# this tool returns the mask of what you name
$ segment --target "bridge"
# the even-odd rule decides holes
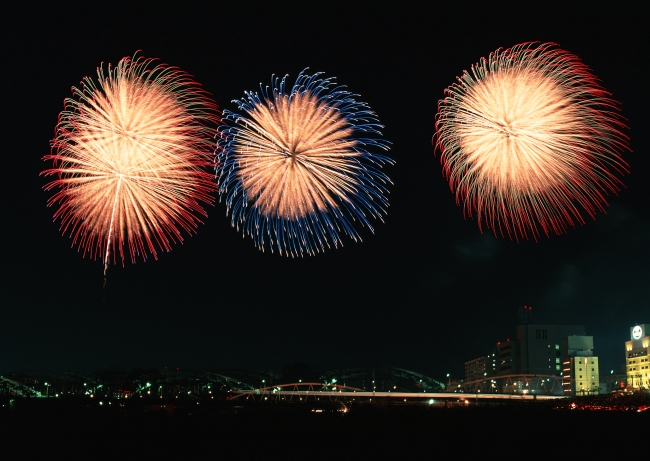
[[[213,370],[205,372],[181,372],[177,369],[149,370],[143,373],[103,372],[88,376],[82,376],[71,373],[60,373],[43,375],[0,377],[0,394],[27,397],[86,396],[101,395],[119,398],[219,400],[224,399],[244,399],[280,401],[297,401],[315,399],[370,401],[411,402],[450,401],[501,399],[544,399],[548,396],[563,397],[561,377],[541,375],[508,375],[455,384],[450,388],[442,382],[420,373],[404,369],[384,366],[341,368],[324,373],[314,380],[285,383],[274,373],[234,369]]]
[[[10,378],[4,376],[0,376],[0,388],[4,394],[10,395],[10,394],[22,397],[27,397],[32,396],[39,397],[43,397],[42,393],[27,384],[16,381]]]
[[[319,382],[303,382],[270,386],[258,389],[235,392],[229,400],[238,401],[289,403],[328,402],[351,403],[371,402],[380,403],[417,404],[440,405],[456,404],[465,405],[482,401],[503,402],[545,400],[561,399],[566,397],[559,395],[549,395],[530,393],[515,394],[477,393],[473,394],[450,392],[433,392],[371,391],[335,384],[325,385]]]
[[[392,392],[399,391],[415,393],[420,392],[440,392],[446,389],[445,384],[421,373],[400,368],[384,366],[375,366],[373,367],[350,367],[333,370],[324,373],[321,377],[322,382],[326,384],[339,384],[369,391],[381,391]]]

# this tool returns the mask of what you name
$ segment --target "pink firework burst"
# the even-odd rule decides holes
[[[212,204],[216,184],[208,167],[213,167],[214,136],[220,119],[217,106],[200,86],[189,75],[177,68],[157,63],[152,59],[125,57],[114,67],[99,67],[97,81],[87,77],[82,80],[80,88],[72,87],[73,97],[65,100],[65,108],[60,114],[51,154],[43,158],[54,166],[44,171],[43,175],[56,175],[56,179],[46,185],[45,190],[57,190],[48,202],[48,206],[58,206],[53,218],[61,220],[61,230],[72,237],[73,244],[94,259],[100,256],[106,266],[117,259],[117,250],[124,264],[126,246],[132,261],[150,254],[157,259],[157,250],[170,251],[172,243],[183,241],[181,230],[193,234],[205,211],[199,202]]]
[[[606,194],[618,192],[623,185],[617,176],[628,171],[627,165],[621,156],[622,151],[629,150],[627,137],[623,132],[626,128],[619,113],[619,104],[600,86],[596,77],[576,56],[550,43],[525,43],[506,50],[498,50],[463,73],[456,83],[447,88],[436,118],[436,149],[440,151],[444,173],[467,215],[476,215],[480,225],[515,239],[532,237],[537,240],[541,230],[546,235],[564,233],[568,227],[584,223],[583,213],[593,217],[607,205]]]

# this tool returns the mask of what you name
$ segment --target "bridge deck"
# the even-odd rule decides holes
[[[477,399],[482,400],[546,400],[563,399],[567,396],[546,395],[536,394],[487,394],[479,393],[475,394],[463,393],[417,393],[395,392],[378,392],[364,391],[350,392],[307,390],[297,390],[285,391],[283,390],[274,392],[262,391],[249,391],[236,395],[235,398],[246,396],[253,396],[257,398],[270,397],[276,399],[280,397],[299,397],[312,398],[321,397],[343,399],[351,399],[360,398],[364,399],[375,398],[387,399],[448,400],[473,400]]]

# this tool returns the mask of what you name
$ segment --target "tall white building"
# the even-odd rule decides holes
[[[650,388],[650,358],[648,353],[650,346],[650,336],[646,327],[650,325],[644,324],[640,324],[630,328],[630,340],[625,342],[626,356],[626,364],[627,384],[636,388]]]

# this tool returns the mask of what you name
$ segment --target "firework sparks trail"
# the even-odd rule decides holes
[[[112,238],[114,223],[115,211],[117,206],[117,202],[119,197],[119,193],[123,175],[120,175],[116,189],[112,207],[109,229],[107,240],[107,245],[104,257],[104,289],[106,286],[107,276],[109,259],[111,238]]]
[[[540,234],[563,233],[570,226],[584,223],[580,209],[593,218],[607,203],[605,197],[609,192],[617,193],[623,185],[616,175],[628,172],[627,164],[620,156],[628,147],[628,139],[623,132],[626,128],[619,114],[619,105],[600,85],[589,69],[575,56],[551,43],[525,43],[503,51],[499,49],[475,65],[445,91],[446,97],[440,101],[436,122],[437,139],[435,148],[440,151],[443,170],[458,203],[463,202],[466,215],[476,213],[479,224],[516,240],[532,236],[536,241]]]
[[[218,108],[201,87],[187,74],[177,68],[155,63],[153,59],[127,57],[120,60],[117,66],[98,67],[98,84],[88,77],[84,78],[79,89],[73,87],[73,98],[65,99],[65,110],[60,114],[51,154],[43,158],[53,162],[53,168],[43,171],[44,175],[58,175],[56,179],[46,185],[45,190],[59,189],[49,200],[48,206],[60,205],[53,218],[61,220],[61,229],[64,234],[69,232],[75,246],[94,259],[103,258],[105,276],[111,259],[115,264],[118,250],[123,265],[125,259],[124,248],[126,244],[132,263],[139,256],[145,259],[148,253],[157,259],[157,248],[169,252],[172,243],[182,242],[181,229],[191,234],[206,213],[199,202],[212,204],[216,186],[209,170],[214,164],[212,160],[214,126],[220,122]]]
[[[320,79],[320,72],[310,77],[302,71],[291,89],[287,87],[286,76],[281,80],[273,78],[271,88],[262,89],[262,96],[248,91],[245,98],[236,102],[243,115],[225,110],[216,163],[220,197],[225,197],[228,212],[232,213],[232,225],[253,238],[257,247],[264,250],[267,239],[272,252],[275,247],[281,254],[295,256],[311,255],[342,243],[340,234],[346,234],[356,241],[361,238],[353,225],[354,221],[373,230],[368,218],[382,218],[386,211],[389,179],[381,170],[384,164],[394,163],[389,157],[370,153],[367,149],[375,148],[388,150],[388,143],[382,140],[376,115],[365,104],[354,100],[354,95],[335,85],[332,78]]]

